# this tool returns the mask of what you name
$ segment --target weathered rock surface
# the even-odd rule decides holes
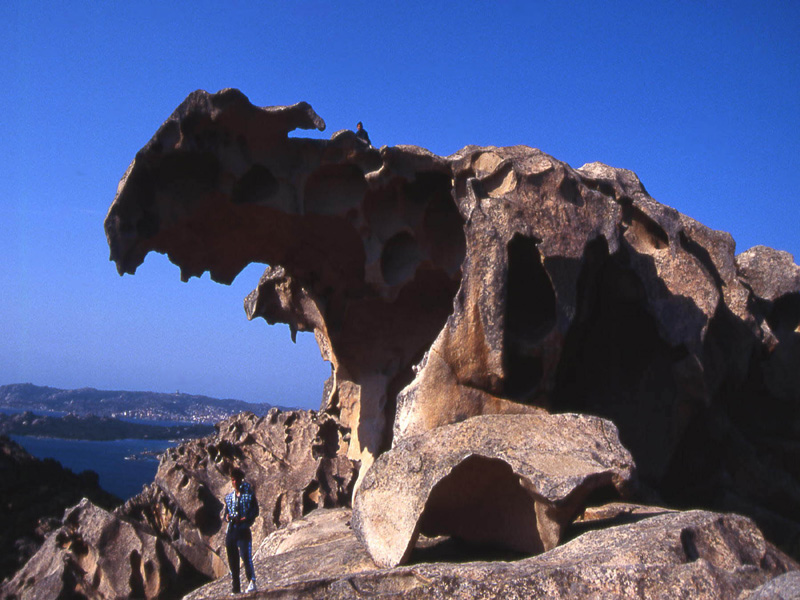
[[[0,552],[0,580],[12,575],[36,552],[43,542],[46,534],[57,525],[65,510],[86,497],[108,510],[122,503],[120,499],[105,491],[99,486],[97,474],[91,471],[75,474],[54,460],[39,460],[31,455],[15,442],[5,436],[0,436]]]
[[[771,302],[784,298],[788,300],[791,296],[797,294],[800,289],[800,267],[794,264],[793,258],[789,253],[762,246],[756,246],[736,256],[736,265],[738,273],[743,282],[751,288],[758,298]]]
[[[638,504],[626,502],[611,502],[606,504],[597,506],[587,506],[574,522],[577,523],[588,523],[622,521],[637,521],[643,518],[654,516],[670,512],[676,512],[675,510],[662,507]]]
[[[293,597],[292,584],[298,584],[302,587],[307,582],[319,579],[336,578],[349,574],[377,569],[364,548],[355,537],[350,527],[350,510],[345,508],[333,509],[318,509],[275,532],[266,538],[254,557],[254,565],[259,588],[267,593],[279,593],[287,587],[286,597]],[[186,596],[184,600],[198,600],[209,598],[223,597],[229,594],[231,589],[231,577],[227,575],[196,590]]]
[[[191,566],[167,543],[146,527],[123,519],[96,506],[84,498],[77,506],[66,511],[61,527],[48,535],[42,547],[11,580],[4,584],[1,591],[3,598],[23,600],[49,598],[152,598],[164,595],[176,595],[193,583],[201,581]]]
[[[252,531],[255,547],[270,533],[318,507],[349,505],[357,466],[344,456],[346,432],[331,417],[310,411],[281,412],[275,409],[261,419],[247,412],[219,423],[217,435],[185,443],[164,453],[154,483],[112,514],[84,502],[67,513],[59,531],[49,537],[44,545],[3,590],[8,597],[41,598],[78,593],[97,598],[139,597],[171,598],[228,571],[224,545],[225,527],[220,518],[222,498],[231,488],[227,471],[232,465],[242,468],[255,488],[261,511]]]
[[[346,537],[351,537],[351,524],[352,514],[350,508],[341,508],[331,509],[319,508],[267,536],[255,552],[254,557],[256,559],[274,556],[294,550],[333,542]]]
[[[378,565],[391,568],[407,561],[420,533],[430,536],[447,535],[477,544],[495,546],[529,554],[536,554],[554,548],[559,542],[565,528],[585,506],[587,498],[597,490],[608,488],[622,495],[632,480],[634,466],[630,453],[620,444],[615,425],[597,417],[568,414],[552,415],[542,413],[522,415],[488,415],[475,417],[403,440],[378,458],[365,475],[353,502],[353,525],[356,533]]]
[[[777,577],[769,581],[751,592],[745,592],[741,598],[744,600],[800,600],[800,571],[792,571],[783,575]]]
[[[537,556],[509,562],[469,562],[468,549],[458,562],[416,563],[404,567],[382,569],[372,566],[363,548],[357,544],[343,517],[313,513],[307,517],[309,528],[316,522],[339,522],[339,534],[322,544],[300,543],[283,553],[259,558],[255,566],[261,592],[252,596],[258,598],[323,598],[336,599],[372,597],[391,598],[461,599],[506,598],[514,599],[559,598],[578,600],[586,598],[697,599],[738,598],[768,581],[800,566],[766,542],[752,521],[743,517],[699,511],[666,513],[634,523],[587,533],[558,548]],[[187,600],[221,598],[227,595],[230,583],[223,579],[203,587],[187,596]],[[309,569],[309,564],[320,565],[320,570]]]
[[[352,486],[356,475],[356,466],[343,455],[345,432],[332,418],[309,411],[282,412],[275,409],[261,419],[250,413],[244,413],[219,423],[217,435],[183,444],[167,451],[156,474],[154,495],[129,502],[124,509],[125,514],[145,522],[171,541],[173,546],[207,577],[218,577],[228,571],[224,547],[225,524],[221,521],[222,499],[230,490],[230,481],[224,467],[239,466],[254,487],[261,511],[252,528],[254,548],[270,533],[318,507],[349,505]]]
[[[600,415],[613,421],[637,463],[640,477],[659,503],[711,506],[750,513],[784,546],[800,545],[800,472],[800,368],[800,282],[790,256],[759,248],[735,258],[733,240],[653,200],[633,172],[594,163],[575,169],[531,147],[467,147],[446,158],[412,146],[371,148],[346,130],[321,141],[287,136],[290,129],[325,126],[307,104],[264,109],[253,107],[239,91],[226,90],[216,94],[193,92],[138,154],[125,175],[105,222],[111,253],[121,273],[133,273],[150,250],[168,254],[185,279],[209,271],[214,280],[228,283],[250,261],[271,264],[246,304],[248,316],[288,323],[292,331],[313,331],[333,370],[322,407],[350,430],[348,455],[365,466],[402,438],[481,414],[529,412],[532,407]]]

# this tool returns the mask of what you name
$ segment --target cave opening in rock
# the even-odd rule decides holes
[[[535,391],[543,376],[543,365],[539,344],[556,324],[556,299],[553,286],[543,266],[537,246],[539,240],[516,233],[508,244],[508,271],[506,285],[503,366],[505,374],[504,395],[510,398],[524,401]]]
[[[552,408],[558,411],[572,411],[598,415],[611,420],[618,426],[622,443],[631,450],[643,479],[656,486],[669,462],[672,449],[678,442],[680,431],[675,428],[681,408],[675,381],[674,366],[677,354],[660,335],[655,318],[650,314],[644,285],[630,265],[628,251],[624,248],[610,256],[605,238],[600,237],[587,244],[578,281],[577,308],[574,320],[566,335],[557,373]]]
[[[420,532],[427,537],[447,536],[460,542],[459,547],[465,558],[479,556],[483,553],[495,551],[515,552],[529,555],[542,552],[543,546],[537,528],[534,499],[521,485],[520,478],[507,463],[501,460],[472,454],[461,462],[432,488],[419,522]]]
[[[767,315],[767,320],[772,330],[779,338],[786,337],[793,337],[793,334],[800,334],[800,293],[792,293],[779,297],[773,304],[771,309]]]
[[[652,250],[666,249],[669,245],[669,238],[667,233],[656,221],[632,204],[625,204],[623,207],[623,222],[627,228],[625,236],[628,241],[634,248],[646,252]]]

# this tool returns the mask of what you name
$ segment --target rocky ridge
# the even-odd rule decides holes
[[[0,497],[3,506],[0,512],[0,580],[14,574],[40,547],[48,533],[57,527],[65,510],[87,496],[96,503],[110,509],[120,504],[121,500],[99,488],[98,475],[90,470],[76,474],[53,459],[44,460],[36,459],[15,442],[4,435],[0,435]]]
[[[736,257],[733,240],[653,200],[633,172],[594,163],[575,169],[531,147],[467,147],[446,158],[412,146],[374,148],[344,130],[323,141],[287,136],[292,129],[325,127],[308,104],[258,109],[236,90],[191,93],[137,155],[122,180],[105,222],[111,255],[120,273],[133,273],[149,251],[166,253],[185,279],[209,271],[213,280],[228,284],[250,261],[271,264],[245,302],[247,317],[288,323],[292,332],[312,330],[332,370],[319,413],[273,413],[261,420],[249,415],[220,424],[217,436],[182,446],[164,458],[153,487],[115,515],[151,532],[203,578],[218,578],[192,597],[222,597],[227,592],[218,513],[227,465],[240,464],[253,474],[263,511],[255,527],[257,541],[266,540],[257,567],[264,597],[356,597],[368,593],[415,597],[672,597],[743,598],[786,585],[780,576],[800,567],[766,538],[793,552],[800,546],[799,443],[800,271],[788,254],[758,246]],[[488,481],[501,481],[516,499],[523,540],[539,539],[541,549],[473,536],[476,517],[497,508],[498,497],[482,493],[455,526],[441,527],[453,489],[478,489]],[[418,464],[419,494],[383,514],[359,508],[372,494],[387,495],[405,484],[391,464]],[[619,466],[590,493],[573,472],[559,495],[564,470],[573,463]],[[570,418],[610,423],[567,449],[568,425],[523,424],[541,418]],[[375,523],[391,514],[393,521],[412,525],[390,562],[377,549],[389,539]],[[493,421],[488,447],[457,432]],[[627,504],[618,500],[679,508],[702,506],[710,510],[685,512]],[[8,589],[28,581],[31,595],[43,573],[30,572]],[[526,444],[533,442],[556,451],[524,455]],[[618,503],[602,506],[601,489]]]
[[[29,598],[56,597],[62,593],[91,598],[145,597],[175,598],[209,580],[227,573],[224,551],[224,530],[221,519],[222,498],[229,490],[229,469],[234,465],[244,469],[255,488],[262,512],[253,527],[254,546],[270,533],[317,507],[338,506],[348,504],[357,467],[339,451],[343,430],[331,417],[308,411],[282,412],[275,408],[262,418],[246,412],[218,424],[214,435],[181,444],[163,454],[154,483],[111,513],[86,500],[65,512],[61,525],[50,534],[40,550],[0,591],[2,598]]]

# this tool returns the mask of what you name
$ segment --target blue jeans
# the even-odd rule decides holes
[[[252,540],[250,528],[244,524],[240,524],[230,523],[227,530],[225,543],[227,555],[233,583],[233,591],[237,594],[240,590],[240,558],[244,563],[246,576],[250,581],[255,579],[252,557]]]

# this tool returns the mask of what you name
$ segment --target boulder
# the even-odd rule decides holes
[[[61,527],[49,534],[41,548],[10,581],[3,583],[2,598],[25,600],[30,599],[73,597],[89,597],[98,599],[171,597],[202,581],[189,563],[166,542],[158,538],[153,531],[140,524],[122,519],[85,499],[66,511]]]
[[[294,550],[333,542],[352,535],[351,522],[352,515],[350,509],[342,507],[334,509],[319,508],[267,536],[254,554],[254,559],[276,556]]]
[[[756,246],[736,256],[736,264],[738,275],[745,284],[749,286],[757,297],[770,302],[775,302],[785,297],[795,295],[800,292],[800,268],[795,264],[791,254],[763,246]]]
[[[745,517],[700,511],[670,512],[633,523],[589,532],[555,549],[533,557],[510,561],[470,561],[470,548],[455,561],[430,563],[413,560],[410,565],[388,569],[376,568],[356,542],[353,532],[341,527],[339,537],[319,545],[305,545],[255,562],[260,591],[253,596],[262,599],[284,598],[307,599],[327,598],[341,600],[353,598],[471,600],[500,598],[519,599],[538,598],[579,600],[593,598],[615,598],[719,600],[725,598],[747,598],[746,594],[769,581],[789,586],[799,565],[765,540],[753,522]],[[224,598],[229,592],[229,583],[221,579],[192,592],[186,600]]]
[[[64,511],[86,497],[98,506],[110,510],[121,503],[120,499],[100,488],[97,472],[89,471],[76,474],[53,459],[39,460],[31,455],[10,438],[0,435],[0,496],[2,503],[0,514],[0,580],[12,575],[36,552],[43,542],[47,533],[58,526]]]
[[[393,567],[408,561],[419,534],[453,536],[476,544],[498,546],[530,555],[549,550],[557,545],[565,528],[584,507],[587,499],[594,492],[607,487],[622,494],[631,481],[634,467],[630,453],[620,445],[615,425],[600,418],[570,414],[550,415],[542,413],[523,415],[484,415],[405,439],[380,457],[368,470],[354,498],[352,526],[378,566]]]

